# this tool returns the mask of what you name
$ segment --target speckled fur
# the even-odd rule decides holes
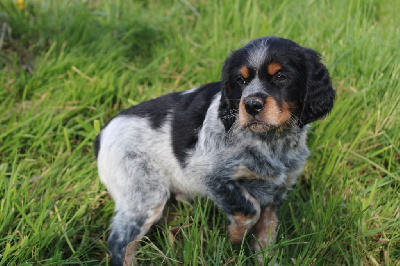
[[[315,52],[284,39],[268,36],[254,41],[231,55],[225,62],[221,82],[209,84],[180,93],[173,93],[126,110],[111,120],[96,138],[95,146],[100,178],[115,201],[115,215],[112,222],[112,230],[108,241],[113,264],[122,265],[127,244],[142,237],[154,222],[160,218],[165,204],[172,194],[178,194],[179,198],[188,200],[197,195],[210,198],[227,216],[229,221],[230,239],[235,243],[249,233],[255,224],[269,224],[270,221],[259,221],[261,210],[269,209],[274,212],[260,217],[277,217],[277,212],[288,191],[295,183],[309,154],[306,144],[307,124],[326,115],[332,107],[334,94],[326,68],[319,62],[319,58]],[[287,102],[295,102],[290,119],[279,126],[267,126],[265,118],[254,115],[255,121],[262,125],[263,132],[253,132],[251,127],[245,127],[239,121],[239,101],[246,101],[247,97],[268,97],[275,98],[278,105]],[[283,73],[288,76],[288,81],[275,80],[275,75],[280,75],[281,70],[269,75],[263,72],[270,62],[279,61]],[[236,78],[244,64],[248,70],[245,81]],[[285,58],[285,52],[290,52],[298,58]],[[318,95],[321,99],[310,100],[311,95]],[[321,106],[320,101],[325,101],[327,106]],[[321,90],[321,94],[310,90]]]

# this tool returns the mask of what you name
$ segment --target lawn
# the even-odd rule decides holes
[[[210,82],[219,80],[222,64],[231,51],[260,36],[275,35],[288,38],[320,52],[330,72],[337,95],[335,107],[328,117],[313,124],[309,136],[309,146],[312,152],[298,183],[285,201],[279,216],[280,222],[273,260],[286,265],[400,265],[400,54],[399,1],[357,0],[315,1],[165,0],[120,1],[92,0],[72,1],[21,0],[17,1],[1,0],[0,8],[0,265],[82,264],[95,265],[108,263],[106,242],[114,203],[99,180],[93,149],[93,141],[100,128],[111,118],[125,108],[169,92],[185,90]],[[256,258],[245,241],[239,246],[230,245],[225,230],[225,217],[212,203],[204,199],[196,198],[192,205],[178,204],[179,219],[175,222],[158,226],[142,240],[138,255],[140,265],[253,265]]]

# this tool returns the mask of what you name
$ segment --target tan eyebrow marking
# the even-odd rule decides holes
[[[248,78],[249,76],[249,69],[245,66],[244,66],[240,68],[240,74],[241,74],[243,78]]]
[[[269,64],[268,67],[268,73],[271,75],[273,75],[277,73],[281,68],[280,64],[276,63],[277,62],[273,62]]]

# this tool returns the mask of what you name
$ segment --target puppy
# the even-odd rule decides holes
[[[333,107],[335,95],[327,69],[320,61],[320,56],[315,51],[300,46],[292,41],[274,36],[266,36],[252,41],[244,47],[232,53],[226,60],[222,70],[222,80],[182,92],[171,93],[124,110],[110,121],[102,130],[95,140],[95,153],[97,158],[99,175],[115,202],[115,211],[108,243],[113,265],[122,265],[127,244],[142,237],[161,216],[167,200],[174,194],[182,198],[189,198],[198,195],[210,198],[229,218],[229,237],[232,243],[240,243],[247,232],[253,234],[258,241],[254,240],[251,245],[256,252],[264,249],[274,241],[278,220],[278,211],[288,191],[295,183],[309,154],[306,144],[307,124],[326,116]]]

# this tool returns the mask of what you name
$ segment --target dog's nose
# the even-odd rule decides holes
[[[246,112],[251,115],[256,115],[261,112],[264,108],[264,103],[261,99],[255,98],[249,98],[251,99],[247,99],[244,104],[245,106]]]

